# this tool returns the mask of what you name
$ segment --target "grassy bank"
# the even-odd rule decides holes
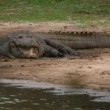
[[[73,21],[85,26],[92,26],[101,25],[103,26],[110,25],[110,0],[0,0],[0,22],[16,22],[20,21],[27,22],[27,21],[32,22],[53,21],[57,21],[55,20],[62,21]]]

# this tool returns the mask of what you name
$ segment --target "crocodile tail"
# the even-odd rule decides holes
[[[52,32],[53,31],[46,33],[42,33],[42,36],[49,38],[58,40],[62,42],[66,45],[70,46],[72,48],[77,49],[81,49],[96,48],[101,48],[110,47],[110,33],[90,31],[78,31],[66,32],[58,31]]]

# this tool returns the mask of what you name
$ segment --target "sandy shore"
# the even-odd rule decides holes
[[[1,57],[0,58],[0,78],[4,78],[21,79],[28,79],[37,81],[48,82],[59,84],[71,84],[74,86],[81,86],[89,88],[100,89],[105,89],[110,90],[110,49],[94,49],[90,50],[86,50],[80,51],[81,53],[82,54],[78,57],[57,58],[41,58],[36,60],[34,59],[9,59]],[[52,23],[48,22],[50,23],[40,23],[36,24],[32,23],[24,23],[19,24],[15,23],[1,23],[0,26],[0,33],[1,35],[12,30],[21,29],[28,29],[30,30],[43,32],[59,30],[67,31],[69,30],[70,31],[74,29],[79,29],[76,25],[76,28],[72,28],[75,26],[73,24],[69,23]],[[102,27],[101,27],[96,31],[101,31]],[[48,28],[45,27],[49,26],[48,27]],[[103,31],[105,29],[104,27]]]

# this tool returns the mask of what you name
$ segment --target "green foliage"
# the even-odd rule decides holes
[[[96,22],[101,25],[103,24],[107,24],[107,26],[110,22],[110,0],[0,0],[0,21],[3,22],[14,21],[12,22],[21,21],[42,21],[50,21],[57,20],[74,21],[85,25],[92,24],[93,24],[94,21],[98,21]]]

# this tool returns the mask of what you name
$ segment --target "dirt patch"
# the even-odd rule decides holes
[[[41,58],[36,60],[34,59],[9,59],[2,57],[0,57],[0,78],[4,78],[21,79],[27,79],[39,81],[48,82],[59,84],[71,84],[74,86],[81,86],[90,88],[105,89],[110,89],[110,49],[93,49],[89,50],[78,50],[80,54],[80,56],[76,57],[56,58]],[[54,31],[58,30],[62,31],[85,30],[75,26],[74,28],[74,24],[70,23],[46,22],[48,23],[40,23],[36,24],[32,23],[1,23],[0,26],[0,35],[1,35],[10,31],[15,30],[22,29],[26,29],[34,31],[45,32]],[[97,28],[84,29],[89,31],[93,30],[102,31],[109,30],[109,27],[101,28],[103,27],[95,27]]]
[[[94,31],[99,32],[106,31],[110,31],[110,26],[102,27],[103,26],[97,27],[92,27],[88,28],[84,27],[86,28],[82,27],[84,28],[79,27],[79,25],[73,22],[58,22],[54,21],[56,22],[50,22],[34,23],[29,23],[31,22],[25,23],[20,22],[16,23],[0,23],[0,35],[8,32],[14,30],[25,29],[33,31],[42,32],[47,32],[54,31],[52,32],[57,31],[66,31],[64,32],[68,31],[66,32],[70,31],[68,32],[75,31]]]

